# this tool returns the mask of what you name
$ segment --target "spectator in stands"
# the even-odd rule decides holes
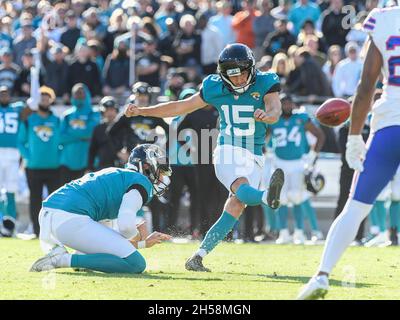
[[[119,109],[116,100],[111,96],[106,96],[100,101],[99,105],[103,116],[102,122],[95,127],[91,138],[89,150],[88,167],[88,171],[95,171],[110,167],[121,167],[128,161],[127,157],[122,157],[121,155],[126,153],[121,152],[123,148],[123,141],[124,137],[121,133],[119,136],[111,136],[109,132],[111,128],[116,121]]]
[[[68,71],[69,66],[65,59],[68,52],[67,47],[58,46],[54,46],[48,51],[42,51],[42,63],[45,71],[44,76],[44,81],[45,85],[51,88],[55,91],[56,97],[63,97],[64,100],[67,101],[68,93],[67,83]]]
[[[213,26],[217,28],[220,32],[222,36],[222,46],[224,47],[228,44],[236,42],[236,36],[232,26],[232,20],[233,18],[231,14],[232,10],[232,4],[227,0],[223,0],[216,3],[216,7],[218,11],[218,14],[210,18],[209,23]]]
[[[34,64],[34,60],[33,53],[30,49],[26,49],[22,57],[22,68],[15,82],[15,86],[14,88],[15,94],[21,97],[29,97],[31,88],[31,69]],[[43,85],[43,76],[41,72],[39,75],[39,83]]]
[[[96,37],[96,39],[102,42],[106,36],[107,28],[106,26],[102,24],[98,17],[98,12],[97,8],[93,7],[90,7],[90,8],[84,11],[82,15],[84,24],[83,22],[82,28],[88,27],[90,31],[91,30],[95,33]]]
[[[247,1],[242,1],[242,6],[243,10],[236,13],[233,18],[232,22],[232,26],[236,34],[236,41],[244,44],[253,49],[255,48],[255,36],[253,27],[254,19],[261,14],[256,8],[256,0],[249,0]]]
[[[21,22],[22,34],[15,39],[13,43],[14,62],[21,67],[22,67],[22,57],[26,49],[31,49],[36,47],[37,40],[33,37],[33,30],[32,21],[28,20],[25,20]]]
[[[330,90],[328,82],[324,74],[319,66],[311,56],[309,52],[306,48],[299,48],[296,52],[294,57],[295,69],[290,72],[287,83],[290,92],[298,95],[307,96],[313,95],[314,96],[326,96],[330,95]]]
[[[179,28],[176,22],[172,18],[168,18],[165,22],[167,29],[167,31],[163,33],[160,37],[158,45],[158,49],[162,55],[168,56],[172,59],[172,63],[177,60],[177,56],[174,46],[173,48],[173,43],[177,35],[178,29]]]
[[[211,74],[216,72],[219,55],[223,48],[223,43],[222,36],[219,30],[210,24],[208,18],[205,14],[198,15],[198,27],[201,32],[201,56],[202,72],[206,75]]]
[[[103,71],[104,77],[104,84],[103,93],[106,95],[120,95],[124,93],[129,87],[129,67],[130,63],[127,48],[125,42],[120,42],[117,48],[114,49],[112,53],[107,57]]]
[[[84,0],[72,0],[71,3],[71,8],[73,11],[76,17],[81,17],[86,8],[86,1]]]
[[[118,8],[113,11],[109,20],[109,25],[106,36],[104,40],[105,54],[107,56],[113,51],[114,47],[114,42],[115,38],[127,32],[127,25],[128,15],[120,8]]]
[[[95,62],[97,66],[100,73],[101,74],[102,74],[104,66],[104,59],[102,55],[102,47],[101,43],[97,40],[93,39],[87,42],[87,44],[90,52],[89,57],[89,59]]]
[[[271,72],[272,72],[276,73],[279,77],[282,88],[285,88],[290,69],[289,64],[289,59],[285,53],[279,52],[281,53],[276,54],[273,59],[272,61]]]
[[[326,76],[330,84],[332,83],[332,79],[336,66],[342,59],[342,53],[341,49],[339,45],[334,45],[329,48],[328,53],[328,59],[324,65],[322,69]]]
[[[13,63],[13,57],[11,49],[7,47],[3,47],[5,48],[0,49],[0,62],[1,60],[0,69],[0,86],[5,86],[11,90],[11,92],[13,92],[15,83],[20,71],[20,67],[17,65]]]
[[[266,53],[272,56],[279,52],[286,52],[290,46],[295,44],[296,40],[295,36],[290,33],[287,26],[287,20],[277,20],[274,24],[276,30],[268,35],[264,42],[263,46]]]
[[[161,33],[163,33],[167,31],[166,21],[168,18],[172,18],[173,20],[178,21],[177,16],[177,14],[175,10],[175,1],[173,0],[161,0],[161,5],[157,12],[155,13],[154,18],[157,24],[160,28],[161,29]]]
[[[67,12],[66,17],[66,26],[63,32],[60,37],[60,42],[68,48],[70,52],[73,52],[77,43],[78,40],[81,36],[81,31],[79,27],[78,26],[78,22],[77,17],[74,12],[70,10],[70,11]]]
[[[139,81],[147,82],[151,86],[160,86],[160,67],[161,63],[160,54],[156,50],[156,40],[148,35],[144,42],[144,51],[138,54],[136,58],[136,70],[138,77]]]
[[[259,62],[256,63],[256,68],[259,70],[263,72],[267,72],[271,69],[272,65],[272,57],[268,55],[266,55],[262,57]]]
[[[9,35],[12,33],[7,32],[5,29],[4,20],[2,16],[0,19],[0,48],[7,48],[7,47],[11,49],[13,40],[11,36]]]
[[[187,65],[190,60],[194,60],[198,65],[201,65],[201,36],[195,29],[196,23],[196,19],[191,15],[184,15],[181,19],[179,23],[181,29],[178,33],[174,41],[173,46],[175,50],[177,57],[176,65],[183,67]]]
[[[346,37],[349,31],[349,28],[344,28],[343,24],[346,14],[342,12],[343,4],[343,0],[330,0],[330,7],[322,13],[321,19],[322,21],[322,31],[326,40],[328,46],[337,45],[344,48],[346,41]]]
[[[90,52],[88,46],[85,44],[77,44],[75,51],[75,58],[69,68],[68,73],[68,79],[67,83],[69,92],[75,84],[80,83],[84,83],[89,89],[91,95],[96,96],[101,95],[101,80],[99,71],[97,65],[94,61],[90,60]]]
[[[254,18],[253,25],[253,29],[255,36],[255,46],[254,53],[257,62],[264,54],[264,50],[263,45],[264,41],[269,34],[275,31],[274,23],[276,19],[270,14],[273,4],[271,0],[258,0],[258,7],[260,10],[261,14]]]
[[[358,83],[360,79],[362,67],[362,63],[359,57],[359,48],[357,44],[353,42],[348,42],[345,47],[346,58],[338,63],[335,69],[332,79],[332,88],[333,92],[336,97],[349,97],[355,94]]]
[[[271,10],[271,14],[275,19],[280,20],[287,20],[287,17],[291,7],[291,0],[279,0],[279,5]]]
[[[61,183],[64,184],[70,181],[81,177],[84,173],[88,165],[88,154],[90,142],[94,127],[99,123],[100,119],[99,114],[92,109],[91,96],[90,92],[87,86],[82,83],[78,83],[72,87],[71,99],[72,107],[63,113],[63,117],[61,122],[60,137],[60,142],[62,149],[60,162],[61,166]]]
[[[172,68],[168,70],[166,87],[164,94],[166,96],[171,100],[177,100],[185,84],[185,80],[183,76],[174,68]]]
[[[316,23],[319,18],[321,13],[319,7],[314,3],[308,1],[310,0],[298,0],[290,10],[287,19],[293,23],[293,33],[297,36],[306,20],[310,20]]]
[[[318,38],[314,35],[308,35],[304,40],[304,47],[308,49],[312,57],[318,64],[321,68],[322,68],[325,63],[327,59],[327,57],[324,53],[319,50],[319,43]]]
[[[368,35],[363,29],[363,25],[364,21],[366,18],[366,16],[360,15],[358,21],[352,25],[352,26],[346,37],[346,41],[349,42],[355,42],[361,49],[368,37]]]
[[[158,42],[159,38],[159,28],[152,18],[148,17],[144,17],[142,20],[142,31],[146,34],[153,38]]]
[[[317,38],[319,51],[326,53],[327,50],[326,43],[325,39],[322,33],[316,30],[314,22],[311,20],[306,20],[303,25],[297,38],[297,45],[300,47],[305,45],[305,41],[307,37],[312,36],[316,37]]]
[[[60,157],[59,140],[60,120],[52,113],[50,108],[56,97],[54,91],[48,87],[41,87],[40,92],[41,96],[38,110],[30,115],[25,121],[21,123],[18,138],[18,145],[22,156],[26,162],[26,173],[30,194],[30,214],[34,233],[38,238],[40,230],[38,219],[39,212],[41,208],[43,191],[44,186],[46,186],[49,194],[60,187]]]

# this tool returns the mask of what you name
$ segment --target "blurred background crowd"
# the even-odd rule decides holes
[[[193,0],[186,1],[160,0],[69,0],[65,1],[39,0],[0,0],[0,110],[12,104],[22,112],[14,145],[10,145],[13,124],[5,118],[0,118],[0,162],[3,167],[19,166],[18,190],[8,190],[2,186],[0,211],[16,218],[18,232],[36,235],[39,231],[37,218],[42,198],[64,183],[79,177],[85,172],[112,166],[123,166],[132,147],[139,143],[149,142],[149,135],[155,129],[167,136],[170,124],[178,129],[192,128],[199,132],[204,128],[216,128],[218,115],[212,106],[183,119],[165,120],[140,117],[130,121],[119,114],[125,104],[130,101],[144,107],[156,102],[181,99],[193,94],[205,76],[215,72],[220,51],[229,43],[242,42],[254,50],[258,70],[276,72],[280,77],[283,91],[289,93],[298,105],[316,105],[332,96],[346,98],[353,96],[360,77],[362,62],[359,57],[366,35],[361,29],[361,24],[371,10],[379,6],[391,5],[390,1],[366,0],[267,0],[233,1]],[[219,215],[228,194],[216,179],[212,165],[193,165],[189,164],[175,164],[169,196],[153,202],[144,214],[155,229],[199,239]],[[250,213],[243,215],[241,225],[233,237],[253,241],[258,236],[266,237],[266,231],[271,230],[261,208],[252,208]],[[341,152],[339,133],[327,128],[323,128],[327,137],[323,151],[337,153]],[[26,224],[19,217],[21,206],[15,206],[13,192],[18,200],[28,199],[30,218]],[[24,114],[24,106],[34,104],[35,91],[41,92],[37,99],[38,112]],[[180,215],[185,208],[185,219]],[[19,153],[9,151],[14,147]],[[351,6],[347,11],[342,7]]]

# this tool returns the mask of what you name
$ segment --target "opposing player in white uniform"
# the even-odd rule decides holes
[[[325,296],[329,288],[328,277],[334,267],[346,249],[354,239],[361,222],[369,213],[376,198],[393,177],[397,171],[400,161],[400,7],[371,10],[362,27],[369,35],[366,45],[367,51],[360,83],[352,106],[351,121],[346,152],[346,159],[350,167],[355,170],[351,191],[347,202],[342,212],[333,223],[327,237],[321,263],[316,274],[303,288],[298,295],[297,299],[317,299]],[[380,99],[375,102],[372,107],[371,134],[366,145],[361,137],[361,132],[370,109],[376,83],[382,71],[384,78],[383,94]]]

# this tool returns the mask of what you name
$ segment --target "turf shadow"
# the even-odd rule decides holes
[[[86,277],[92,277],[111,278],[116,279],[114,278],[139,279],[164,280],[171,280],[176,281],[176,280],[199,281],[203,281],[207,282],[216,281],[225,281],[220,278],[207,278],[185,277],[178,277],[183,273],[166,273],[162,275],[156,274],[150,274],[146,273],[142,274],[110,274],[92,271],[78,271],[76,272],[62,272],[59,274],[68,275]],[[179,276],[173,276],[177,274]]]
[[[308,275],[307,277],[301,276],[292,276],[272,274],[255,274],[243,273],[227,272],[226,274],[238,275],[242,276],[257,277],[265,278],[274,280],[274,282],[280,282],[284,283],[295,282],[302,283],[304,284],[308,282],[310,278]],[[365,288],[376,287],[380,285],[378,284],[370,283],[356,282],[356,287],[359,288]],[[339,280],[331,279],[329,281],[330,286],[343,287],[343,281]],[[252,280],[255,281],[260,281],[260,279],[256,279],[258,280]]]

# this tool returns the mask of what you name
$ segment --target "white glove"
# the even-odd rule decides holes
[[[364,141],[361,135],[349,135],[348,138],[346,145],[346,153],[345,155],[347,163],[348,163],[349,167],[357,171],[362,172],[364,168],[363,166],[363,162],[365,158],[366,150],[366,146]]]

